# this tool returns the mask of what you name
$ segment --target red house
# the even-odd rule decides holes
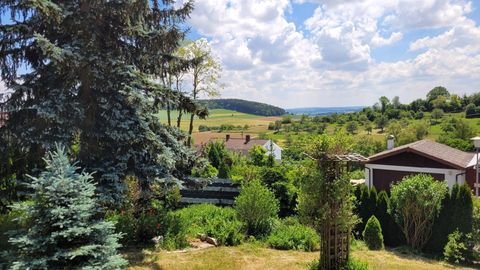
[[[473,190],[475,181],[475,169],[476,157],[475,153],[464,152],[440,143],[428,140],[422,140],[398,147],[393,148],[393,140],[390,140],[388,144],[390,149],[371,156],[365,164],[365,183],[370,187],[374,186],[378,190],[389,190],[392,183],[400,181],[407,175],[418,174],[428,174],[440,181],[445,181],[450,188],[456,183],[461,184],[467,183]]]

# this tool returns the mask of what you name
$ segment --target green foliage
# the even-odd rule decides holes
[[[362,261],[351,258],[350,258],[345,267],[341,268],[343,270],[368,270],[368,263],[366,262],[362,262]],[[318,260],[315,260],[308,264],[308,269],[311,270],[320,270],[320,265]]]
[[[357,197],[359,195],[357,198],[357,204],[355,212],[358,216],[360,220],[356,225],[354,232],[359,236],[360,236],[364,229],[368,220],[371,216],[375,214],[377,202],[377,193],[375,188],[373,186],[370,190],[366,185],[362,185],[356,188],[360,189],[356,193]]]
[[[192,170],[192,176],[198,177],[209,178],[213,178],[217,176],[219,172],[215,167],[210,164],[208,164],[208,165],[201,169],[194,167]]]
[[[351,134],[355,134],[358,129],[358,125],[356,121],[349,121],[348,123],[347,121],[346,128],[347,132],[349,132]]]
[[[271,231],[273,218],[276,218],[279,210],[279,204],[273,193],[269,189],[262,185],[260,181],[255,180],[249,183],[245,183],[242,187],[241,192],[235,201],[235,209],[237,212],[239,219],[245,223],[247,235],[262,236],[266,235]]]
[[[446,88],[442,86],[436,86],[427,93],[427,102],[429,102],[429,103],[441,96],[445,97],[449,97],[450,95],[450,94]]]
[[[403,180],[392,186],[391,193],[391,200],[392,212],[404,235],[408,245],[420,251],[430,238],[434,220],[438,215],[441,208],[441,203],[446,194],[448,189],[445,183],[434,180],[431,176],[419,174],[405,177]]]
[[[25,212],[25,216],[21,216],[21,222],[27,221],[30,227],[26,230],[17,230],[14,237],[10,238],[10,242],[15,248],[15,260],[11,269],[42,269],[87,268],[116,269],[123,268],[127,263],[115,250],[120,246],[117,242],[120,236],[113,233],[114,224],[97,218],[97,206],[94,195],[95,188],[91,175],[86,173],[77,173],[78,168],[71,165],[63,148],[57,146],[56,152],[48,153],[45,159],[46,171],[42,172],[38,178],[32,176],[32,182],[29,186],[33,191],[31,205],[17,204],[14,209]]]
[[[267,151],[265,148],[259,145],[255,145],[248,151],[248,155],[253,165],[258,166],[264,166],[266,162],[267,158],[267,154],[266,156]]]
[[[473,204],[472,191],[470,187],[466,184],[465,184],[458,187],[457,193],[452,195],[452,197],[455,195],[454,199],[452,198],[453,202],[454,202],[453,206],[455,210],[453,212],[453,220],[456,227],[461,233],[468,234],[472,233],[473,223]]]
[[[383,132],[385,127],[388,125],[388,120],[387,116],[383,115],[379,116],[376,120],[376,124],[377,128],[381,129],[381,132]]]
[[[206,155],[211,165],[218,170],[217,174],[219,178],[229,178],[232,165],[232,159],[229,152],[225,147],[224,143],[220,141],[215,141],[209,143],[206,148]],[[213,173],[213,170],[210,170],[210,173]]]
[[[472,218],[473,220],[472,224],[473,224],[472,232],[473,238],[475,242],[477,245],[480,244],[480,199],[478,198],[474,198],[473,203],[473,213]]]
[[[440,118],[441,119],[444,115],[444,111],[441,109],[434,109],[431,114],[432,124],[436,124]]]
[[[403,245],[405,242],[404,236],[401,232],[400,228],[390,213],[390,199],[388,195],[385,191],[378,192],[377,201],[377,205],[375,215],[378,219],[380,223],[382,228],[382,232],[385,245],[391,247],[395,247]]]
[[[193,9],[193,1],[187,1],[179,5],[166,1],[160,5],[155,1],[69,1],[61,3],[57,1],[31,1],[20,4],[15,1],[2,1],[2,9],[5,13],[5,19],[11,22],[0,29],[1,40],[0,67],[3,81],[6,87],[14,91],[6,106],[12,108],[9,119],[15,119],[0,129],[0,144],[4,138],[8,146],[19,151],[13,160],[12,167],[41,168],[45,166],[41,158],[57,141],[67,145],[78,142],[78,161],[86,171],[92,172],[103,204],[120,206],[123,188],[122,181],[127,174],[134,174],[141,179],[143,188],[148,190],[150,185],[158,181],[175,181],[188,173],[196,160],[193,150],[185,146],[185,135],[175,128],[161,124],[155,114],[167,103],[190,99],[180,92],[174,93],[154,79],[165,73],[164,67],[171,63],[174,54],[185,34],[178,25],[184,23]],[[181,60],[178,70],[185,70],[193,63]],[[17,179],[26,180],[27,170],[18,170]],[[0,170],[0,180],[9,172]],[[4,160],[0,160],[0,169],[5,166]],[[19,63],[28,68],[19,70]]]
[[[200,104],[201,104],[211,110],[214,109],[225,109],[232,110],[244,113],[265,116],[280,116],[286,114],[286,112],[284,109],[267,104],[257,102],[238,99],[210,99],[208,100],[199,100]]]
[[[216,239],[221,245],[225,245],[232,246],[240,244],[242,241],[244,236],[241,232],[242,228],[242,224],[238,219],[235,210],[231,208],[223,208],[208,204],[203,204],[186,207],[176,212],[188,229],[187,233],[189,237],[197,237],[198,234],[205,234]]]
[[[377,218],[373,215],[369,218],[369,219],[362,234],[365,242],[367,246],[370,250],[378,250],[383,249],[384,245],[383,242],[383,238],[382,229],[380,223]]]
[[[280,209],[279,216],[283,217],[295,214],[296,210],[296,200],[298,191],[291,178],[287,175],[293,169],[284,163],[282,166],[263,167],[261,170],[261,179],[264,184],[271,190],[272,190],[279,202],[279,207]]]
[[[446,261],[453,263],[459,264],[463,264],[470,263],[472,259],[473,242],[470,234],[466,234],[466,235],[456,230],[448,236],[448,241],[445,246],[443,255]]]
[[[266,241],[269,246],[275,249],[286,250],[294,250],[313,251],[319,249],[319,237],[315,230],[311,228],[301,224],[297,220],[290,218],[285,219],[287,220],[282,220],[280,224],[278,225],[268,237]]]

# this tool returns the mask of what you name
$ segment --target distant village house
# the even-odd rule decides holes
[[[232,151],[238,152],[246,156],[251,149],[256,145],[262,146],[267,152],[267,154],[272,154],[276,160],[281,160],[282,156],[282,151],[283,149],[271,140],[252,138],[251,135],[247,135],[240,137],[234,137],[229,134],[225,135],[224,143],[226,148]],[[211,139],[208,141],[215,140],[223,140],[221,139]]]
[[[440,181],[445,181],[450,188],[455,184],[462,184],[467,183],[473,190],[476,179],[475,172],[476,157],[475,153],[470,153],[461,151],[443,144],[428,140],[421,140],[398,147],[394,147],[394,137],[389,137],[387,150],[371,156],[365,163],[365,184],[370,187],[374,187],[378,190],[389,190],[392,184],[402,180],[406,176],[414,174],[427,174]]]

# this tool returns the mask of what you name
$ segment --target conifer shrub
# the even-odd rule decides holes
[[[394,247],[400,246],[404,244],[405,240],[403,235],[400,231],[400,227],[396,223],[389,210],[390,208],[390,200],[388,195],[384,190],[378,193],[377,201],[377,205],[375,215],[378,219],[382,228],[382,232],[385,246]]]
[[[382,229],[380,223],[376,217],[372,215],[368,221],[364,230],[362,234],[365,242],[367,246],[370,250],[378,250],[383,249],[384,245],[383,240]]]
[[[95,200],[95,186],[92,182],[91,174],[83,173],[77,173],[78,168],[71,164],[63,148],[57,145],[55,152],[48,153],[45,159],[46,169],[39,177],[33,177],[29,186],[34,192],[31,197],[32,205],[19,204],[14,208],[25,212],[25,219],[29,225],[28,230],[17,230],[14,235],[9,241],[14,246],[15,260],[12,265],[11,269],[121,269],[128,263],[117,252],[120,235],[114,233],[114,224],[99,218],[98,207]]]

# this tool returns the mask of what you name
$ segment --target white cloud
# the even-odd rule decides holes
[[[382,46],[389,45],[401,40],[403,38],[403,34],[399,32],[395,32],[391,33],[390,37],[386,38],[380,36],[378,32],[377,31],[371,41],[371,43],[372,45],[377,47]]]
[[[294,3],[308,2],[319,3],[313,15],[305,21],[305,33],[296,28],[294,24],[286,19],[285,14],[292,14],[292,5],[288,0],[269,1],[239,0],[203,0],[197,2],[190,21],[195,30],[209,39],[215,53],[221,58],[224,68],[222,79],[225,84],[222,96],[257,100],[286,107],[313,106],[331,106],[371,104],[381,95],[393,96],[398,94],[405,102],[422,96],[435,85],[443,85],[457,93],[473,91],[480,82],[480,28],[467,16],[474,9],[471,1],[453,0],[402,0],[380,1],[375,0],[343,1],[323,0],[313,1],[293,0]],[[385,61],[373,58],[372,51],[378,47],[391,45],[398,42],[410,42],[409,52],[397,52],[414,56],[398,61]],[[417,40],[410,40],[408,33],[419,29],[430,29],[443,30],[440,34],[421,37]]]

